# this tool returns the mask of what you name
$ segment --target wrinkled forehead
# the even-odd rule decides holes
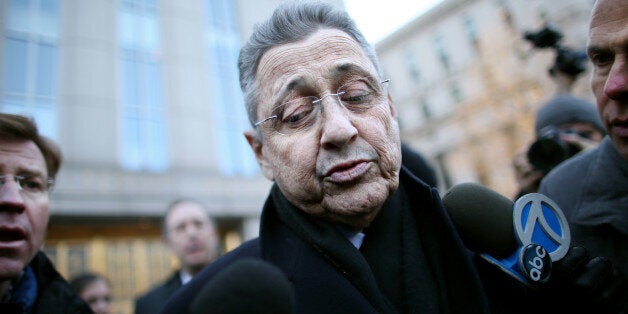
[[[256,75],[263,101],[269,99],[264,97],[280,93],[280,91],[296,84],[322,85],[332,84],[342,76],[350,74],[377,77],[377,70],[365,53],[359,43],[346,33],[337,29],[321,29],[302,40],[273,47],[264,53],[260,60]]]
[[[598,0],[595,5],[592,12],[590,27],[592,31],[599,27],[607,29],[624,30],[628,29],[626,26],[626,22],[628,19],[628,2],[625,0]]]

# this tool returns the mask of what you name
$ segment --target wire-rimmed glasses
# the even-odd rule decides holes
[[[389,80],[385,80],[376,84],[372,84],[370,80],[365,78],[358,78],[345,83],[338,88],[336,93],[332,93],[324,95],[319,98],[315,96],[309,96],[292,99],[287,100],[273,110],[272,115],[260,120],[254,124],[257,127],[263,124],[270,124],[270,127],[275,131],[282,134],[292,134],[304,129],[314,124],[317,120],[320,113],[323,100],[329,96],[335,96],[342,105],[352,113],[362,113],[384,102],[386,98],[386,92],[385,87]]]
[[[0,175],[0,189],[3,188],[7,181],[11,176],[15,183],[16,182],[20,191],[28,195],[33,196],[40,196],[45,194],[53,187],[54,183],[54,178],[45,178],[41,176],[37,175],[6,175],[2,174],[4,175]]]

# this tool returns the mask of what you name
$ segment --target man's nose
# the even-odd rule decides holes
[[[604,88],[604,93],[611,99],[619,101],[628,101],[628,57],[624,56],[626,57],[621,58],[617,58],[611,69]]]
[[[14,180],[7,180],[0,187],[0,210],[10,209],[15,210],[22,211],[24,207],[24,198],[20,190],[19,184]]]
[[[321,112],[322,126],[321,145],[323,148],[330,149],[344,146],[357,138],[358,132],[357,128],[353,124],[351,114],[344,106],[337,95],[331,97],[327,97],[322,100],[327,102],[324,106],[321,102]]]

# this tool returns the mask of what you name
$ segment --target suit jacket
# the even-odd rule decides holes
[[[43,252],[39,251],[29,265],[32,269],[36,278],[38,291],[37,298],[31,312],[32,314],[47,313],[55,314],[76,313],[93,313],[90,307],[77,294],[57,271],[52,263]],[[22,305],[15,303],[0,303],[0,313],[25,313]]]
[[[182,287],[179,271],[177,271],[169,279],[138,298],[135,303],[135,314],[152,314],[159,313],[164,307],[167,301],[178,289]]]
[[[260,231],[260,237],[246,242],[236,249],[214,261],[174,295],[167,304],[162,313],[186,313],[203,286],[224,268],[239,259],[250,257],[261,258],[280,268],[287,276],[292,285],[296,302],[296,313],[390,313],[399,312],[399,303],[386,289],[395,289],[394,284],[387,286],[382,278],[382,263],[366,263],[366,257],[345,239],[333,243],[338,248],[331,255],[341,252],[349,252],[339,258],[331,256],[316,241],[325,241],[333,236],[333,229],[326,229],[308,238],[298,231],[300,224],[288,223],[277,208],[289,206],[276,195],[281,192],[274,186],[263,210]],[[426,312],[457,313],[479,313],[488,312],[488,304],[473,264],[445,213],[435,189],[431,189],[404,168],[402,177],[405,187],[404,197],[410,200],[413,219],[406,219],[416,223],[413,245],[422,246],[422,262],[417,258],[411,261],[403,260],[407,268],[428,269],[418,275],[423,277],[405,283],[404,291],[416,305],[421,298],[431,298],[428,303],[436,305]],[[365,244],[374,237],[396,235],[402,237],[401,232],[393,228],[382,233],[366,235]],[[383,208],[379,216],[385,213]],[[385,260],[387,254],[381,254]],[[384,229],[389,224],[383,223]]]

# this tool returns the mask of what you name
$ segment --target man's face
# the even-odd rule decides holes
[[[624,0],[604,0],[596,2],[592,16],[589,35],[588,54],[594,66],[591,81],[592,88],[597,100],[598,111],[609,135],[623,158],[628,160],[628,3]]]
[[[209,263],[216,257],[217,251],[217,237],[214,229],[205,211],[201,205],[191,202],[185,202],[179,204],[169,212],[165,218],[166,222],[167,234],[166,238],[168,246],[175,254],[178,258],[183,269],[193,274]]]
[[[101,279],[99,279],[94,281],[89,284],[80,292],[80,296],[90,307],[95,314],[106,314],[111,313],[110,308],[111,308],[112,294],[111,288],[107,282]]]
[[[305,40],[274,47],[266,52],[260,60],[257,75],[260,91],[257,119],[261,120],[276,113],[278,107],[286,101],[301,97],[312,96],[324,99],[317,104],[318,115],[316,119],[293,132],[278,132],[272,127],[281,117],[259,125],[263,140],[259,140],[253,130],[245,134],[267,178],[274,180],[290,202],[309,214],[358,229],[368,226],[390,194],[396,190],[401,160],[399,132],[392,103],[380,84],[381,79],[357,42],[344,32],[334,29],[321,29]],[[380,100],[371,108],[361,111],[350,110],[343,106],[336,96],[324,96],[330,94],[335,94],[340,86],[356,79],[363,80],[365,86],[380,88]],[[346,98],[350,93],[341,97]]]
[[[47,178],[48,174],[43,155],[37,146],[32,141],[11,141],[0,139],[0,174],[9,176],[0,188],[0,281],[17,277],[26,265],[32,260],[44,241],[49,215],[49,201],[47,192],[35,195],[22,191],[13,176],[39,176],[39,178]]]

